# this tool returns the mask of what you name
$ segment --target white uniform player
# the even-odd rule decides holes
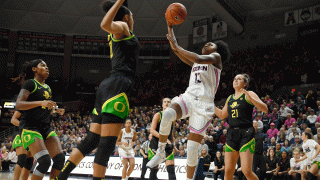
[[[194,63],[192,68],[189,82],[189,86],[185,92],[185,93],[179,96],[172,99],[172,103],[178,103],[182,110],[182,119],[190,116],[189,123],[189,129],[193,132],[205,136],[205,131],[209,125],[211,121],[210,121],[215,111],[214,99],[216,94],[220,79],[221,70],[217,68],[211,64],[200,64]]]
[[[292,168],[293,166],[293,170],[297,170],[304,169],[304,161],[296,162],[295,158],[291,158],[290,161],[290,167]]]
[[[134,158],[134,151],[132,145],[134,133],[134,130],[132,129],[130,129],[130,133],[127,133],[125,129],[126,128],[122,129],[122,137],[120,142],[124,142],[128,144],[128,146],[120,145],[118,149],[119,155],[122,161],[124,158],[127,159]]]
[[[311,158],[315,155],[317,150],[316,149],[316,145],[318,144],[315,140],[311,139],[308,139],[305,143],[304,141],[302,145],[303,151],[304,153],[305,151],[307,158],[307,169],[309,170],[313,162],[317,161],[320,162],[320,157],[318,154],[317,157],[315,159],[311,160]]]

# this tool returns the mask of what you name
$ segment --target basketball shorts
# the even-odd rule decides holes
[[[208,101],[203,99],[199,99],[193,96],[188,93],[184,93],[172,99],[172,103],[176,103],[179,104],[182,110],[182,119],[189,117],[189,128],[191,132],[205,136],[206,129],[207,129],[210,123],[215,112],[215,106],[213,101],[211,102]]]
[[[119,147],[118,150],[121,161],[124,159],[127,159],[134,158],[135,153],[134,152],[133,148],[128,149],[124,149]]]
[[[235,152],[233,151],[245,152],[248,148],[252,154],[253,153],[255,152],[255,131],[254,127],[242,128],[237,127],[235,128],[229,128],[227,131],[226,138],[225,152]]]
[[[95,107],[93,111],[94,117],[92,122],[101,124],[118,123],[124,123],[129,113],[129,104],[128,97],[133,87],[133,83],[132,79],[126,76],[120,75],[111,75],[110,77],[102,81],[96,93]]]
[[[15,149],[19,147],[23,146],[21,139],[21,137],[19,133],[20,132],[14,132],[13,135],[14,139],[12,143],[12,144],[13,149]]]
[[[56,132],[52,129],[50,125],[45,126],[47,127],[40,127],[42,128],[36,127],[25,127],[21,129],[20,128],[21,139],[24,149],[26,149],[33,143],[34,143],[36,137],[42,140],[45,140],[51,137],[53,137],[57,136]]]
[[[158,140],[154,138],[152,138],[152,140],[150,142],[148,153],[148,160],[151,160],[154,156],[155,155],[158,148]],[[166,160],[174,160],[174,148],[172,144],[171,145],[167,144],[165,150],[166,156]]]

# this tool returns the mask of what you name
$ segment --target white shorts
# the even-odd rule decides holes
[[[215,111],[215,107],[214,102],[209,102],[204,100],[198,99],[197,99],[193,96],[189,95],[188,93],[184,93],[172,99],[172,103],[176,103],[179,104],[182,110],[182,119],[189,117],[189,128],[191,132],[205,136],[206,134],[206,130],[212,120],[212,116],[214,115]]]
[[[135,152],[134,154],[134,150],[132,149],[125,150],[121,148],[118,148],[118,150],[121,161],[124,159],[127,159],[134,158]]]

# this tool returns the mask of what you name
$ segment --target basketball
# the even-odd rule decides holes
[[[165,14],[165,17],[170,24],[174,25],[178,25],[182,23],[186,19],[187,15],[187,11],[184,5],[180,3],[173,3],[168,6],[168,7]]]

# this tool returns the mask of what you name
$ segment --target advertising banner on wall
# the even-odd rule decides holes
[[[94,156],[86,156],[78,165],[72,172],[72,174],[85,175],[92,175],[93,173],[93,168]],[[121,161],[119,157],[110,157],[105,175],[108,176],[121,177],[122,173],[123,166]],[[176,178],[179,179],[186,179],[186,159],[179,158],[175,159],[175,166]],[[129,176],[132,178],[140,178],[141,175],[142,165],[143,158],[139,157],[135,157],[135,166],[133,171],[131,175]],[[157,174],[159,180],[160,179],[168,179],[168,175],[166,167],[164,163],[163,163],[159,165],[159,170]],[[146,173],[145,178],[149,178],[150,170],[148,169]],[[65,159],[67,160],[70,156],[66,156]],[[48,171],[49,172],[51,171],[51,167]]]

